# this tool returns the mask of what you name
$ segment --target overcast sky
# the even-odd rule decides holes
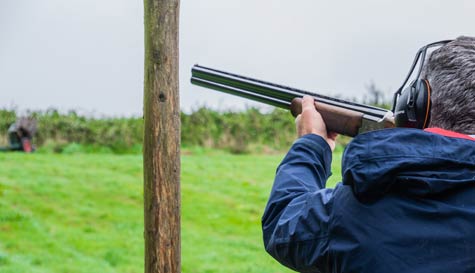
[[[328,95],[342,95],[348,97],[361,97],[371,80],[385,92],[393,92],[402,81],[418,48],[429,42],[465,35],[475,36],[475,0],[440,0],[400,1],[368,0],[355,1],[279,0],[182,0],[180,22],[180,92],[182,109],[188,111],[204,105],[222,109],[229,107],[240,109],[250,103],[242,99],[189,85],[190,67],[196,63]],[[143,94],[143,1],[128,0],[0,0],[0,107],[27,109],[46,109],[53,106],[62,110],[75,109],[87,114],[120,116],[141,115]]]

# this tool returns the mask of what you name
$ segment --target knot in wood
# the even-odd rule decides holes
[[[159,101],[161,102],[165,102],[166,101],[166,97],[164,93],[160,93],[159,96]]]

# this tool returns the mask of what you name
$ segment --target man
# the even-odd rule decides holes
[[[22,117],[20,118],[14,123],[9,127],[8,131],[9,147],[0,147],[0,151],[22,151],[26,153],[34,152],[34,148],[32,144],[32,140],[33,136],[36,132],[37,128],[36,122],[34,119]]]
[[[432,102],[430,128],[424,130],[399,128],[375,131],[359,135],[348,145],[343,155],[342,168],[343,181],[333,189],[325,189],[325,183],[329,176],[336,134],[327,132],[325,123],[315,108],[313,98],[305,96],[302,103],[302,114],[296,118],[297,131],[300,138],[296,141],[278,168],[273,188],[262,221],[264,242],[267,251],[282,264],[299,272],[375,272],[379,273],[404,272],[475,272],[475,138],[469,135],[475,135],[475,38],[461,37],[432,52],[422,75],[430,82],[432,89]]]

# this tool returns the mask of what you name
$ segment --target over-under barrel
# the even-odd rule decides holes
[[[223,92],[242,97],[274,106],[290,110],[295,117],[301,112],[301,106],[300,99],[305,95],[309,95],[315,98],[316,102],[316,108],[320,113],[324,120],[328,130],[352,137],[360,133],[372,130],[394,127],[393,113],[389,110],[368,105],[348,101],[318,94],[311,92],[264,81],[238,75],[198,65],[193,65],[192,71],[191,83],[200,86]]]

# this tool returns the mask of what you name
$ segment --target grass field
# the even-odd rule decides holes
[[[143,272],[143,218],[142,159],[140,155],[75,154],[71,155],[10,153],[0,155],[0,272]],[[218,151],[197,149],[183,150],[182,163],[182,273],[205,272],[246,272],[267,273],[290,272],[276,262],[264,251],[261,237],[260,220],[270,189],[275,169],[283,155],[233,155]],[[340,153],[336,153],[331,185],[339,179]]]

